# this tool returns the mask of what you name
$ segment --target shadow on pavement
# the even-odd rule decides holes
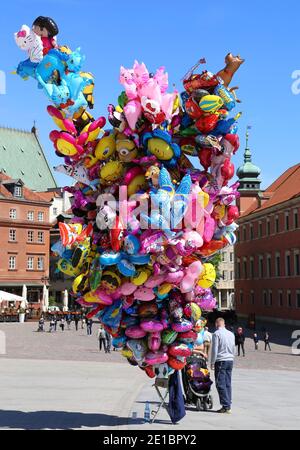
[[[120,417],[112,415],[99,413],[100,414],[59,411],[41,411],[27,412],[12,410],[8,411],[4,410],[0,410],[0,428],[33,430],[48,429],[58,429],[65,430],[84,427],[91,428],[98,428],[102,426],[110,426],[133,425],[144,424],[143,419],[133,419],[126,417]]]

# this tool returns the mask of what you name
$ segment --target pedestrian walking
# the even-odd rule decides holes
[[[45,323],[43,315],[39,320],[38,329],[39,332],[44,332],[44,325]]]
[[[56,314],[53,319],[54,321],[54,331],[57,331],[57,326],[58,320]]]
[[[79,317],[77,314],[75,314],[74,319],[75,326],[75,330],[78,331]]]
[[[240,356],[241,352],[241,348],[242,350],[244,358],[245,356],[245,336],[242,327],[239,327],[235,336],[235,343],[238,348],[238,356]]]
[[[92,335],[92,325],[93,323],[91,319],[86,319],[87,335]]]
[[[103,326],[101,324],[98,330],[97,335],[97,336],[99,344],[99,351],[102,351],[102,347],[104,348],[105,352],[106,353],[107,353],[106,340],[106,332]]]
[[[111,342],[112,340],[111,335],[107,330],[106,332],[106,353],[110,353],[111,351]]]
[[[68,314],[67,318],[67,322],[68,330],[71,330],[71,326],[72,318],[71,314]]]
[[[266,331],[264,336],[265,350],[266,352],[267,350],[268,348],[270,352],[271,351],[270,340],[270,334]]]
[[[256,352],[258,350],[259,338],[257,333],[254,333],[253,336],[254,346],[255,344],[255,348]]]
[[[216,387],[218,391],[220,402],[222,406],[218,413],[227,414],[231,414],[232,400],[232,375],[235,352],[235,338],[234,334],[226,329],[224,319],[220,318],[216,322],[216,327],[217,331],[213,334],[212,341],[211,367],[215,372]]]
[[[61,331],[64,331],[65,325],[65,319],[62,317],[60,321],[60,325]]]
[[[54,318],[51,318],[49,332],[50,333],[54,332],[55,322],[54,323]]]
[[[212,333],[210,333],[208,327],[205,327],[203,338],[204,352],[208,360],[209,356],[209,354],[211,346],[212,338]]]

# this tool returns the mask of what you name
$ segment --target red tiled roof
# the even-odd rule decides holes
[[[40,192],[38,193],[40,197],[41,197],[45,200],[49,202],[51,202],[53,198],[60,198],[61,196],[56,192],[55,191],[53,192],[49,191],[51,192],[46,191],[48,192]]]
[[[269,186],[263,194],[262,198],[264,201],[262,205],[258,208],[252,207],[247,210],[243,215],[243,217],[250,214],[254,212],[258,212],[271,207],[275,206],[292,199],[300,196],[300,163],[288,169],[286,172],[285,172],[273,183]]]
[[[49,203],[49,201],[42,197],[40,194],[33,191],[29,189],[25,186],[23,186],[23,197],[25,200],[34,201],[38,202]],[[6,189],[5,185],[1,184],[2,181],[8,181],[13,179],[1,172],[0,173],[0,195],[5,198],[8,199],[12,199],[14,198],[12,194]]]

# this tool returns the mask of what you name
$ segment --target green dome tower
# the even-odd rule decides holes
[[[252,163],[252,155],[251,151],[249,147],[249,133],[247,129],[246,138],[246,147],[244,155],[244,164],[238,168],[237,173],[238,178],[240,183],[239,192],[243,193],[248,192],[259,192],[261,189],[261,181],[259,177],[261,173],[261,169]]]

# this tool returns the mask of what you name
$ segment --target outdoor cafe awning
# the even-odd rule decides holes
[[[19,301],[21,302],[26,301],[26,299],[20,296],[15,295],[4,291],[0,291],[0,302],[5,301],[11,302],[15,302]]]

